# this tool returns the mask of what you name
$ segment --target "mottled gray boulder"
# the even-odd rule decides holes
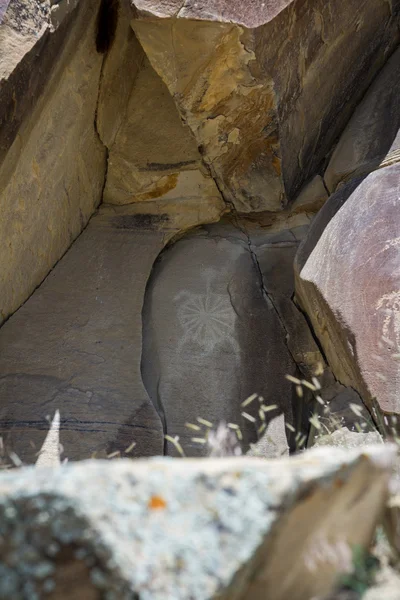
[[[353,568],[351,546],[369,544],[386,498],[390,467],[396,451],[394,447],[381,445],[360,450],[316,449],[293,459],[271,461],[243,458],[208,460],[155,459],[148,461],[92,461],[50,469],[27,468],[0,475],[0,597],[9,600],[30,600],[43,597],[60,600],[69,598],[135,600],[161,600],[167,598],[178,600],[256,600],[261,597],[303,600],[323,596],[331,590],[339,573]]]
[[[334,191],[339,182],[348,180],[350,178],[366,174],[375,169],[400,161],[400,108],[398,99],[400,94],[400,49],[397,49],[374,80],[363,99],[356,109],[337,145],[324,175],[325,182],[330,191]]]
[[[362,180],[354,180],[331,196],[314,221],[307,237],[300,247],[296,259],[296,293],[310,319],[334,373],[341,383],[355,388],[366,403],[372,408],[372,398],[376,398],[383,412],[399,413],[400,329],[399,323],[400,291],[399,213],[400,205],[399,187],[400,163],[373,172]]]
[[[383,443],[383,439],[377,431],[374,432],[362,433],[355,431],[350,431],[347,427],[343,427],[327,435],[322,435],[316,439],[314,444],[316,447],[327,446],[331,446],[345,448],[356,448],[372,444],[376,444]]]
[[[400,575],[396,570],[387,566],[378,573],[377,580],[373,587],[367,590],[362,600],[400,600]]]

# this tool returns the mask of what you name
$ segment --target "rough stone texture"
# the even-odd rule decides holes
[[[315,406],[314,415],[317,415],[320,423],[320,427],[311,424],[309,433],[308,446],[312,446],[317,438],[328,433],[327,438],[329,440],[329,435],[340,429],[346,428],[352,432],[363,432],[363,434],[371,433],[379,436],[374,421],[359,395],[353,388],[345,387],[336,382],[334,384],[328,385],[323,385],[322,389],[318,391],[319,397],[324,401],[323,405],[319,402],[315,402]]]
[[[146,456],[162,453],[162,434],[160,421],[143,387],[140,371],[142,337],[141,330],[141,313],[146,283],[154,261],[163,246],[163,233],[159,231],[160,219],[142,221],[128,216],[107,214],[94,217],[87,228],[35,293],[3,326],[0,333],[0,431],[7,449],[14,450],[23,461],[35,462],[35,453],[40,448],[48,427],[45,417],[59,409],[61,416],[60,434],[66,457],[73,460],[89,458],[94,451],[124,451],[133,441],[137,443],[133,455]]]
[[[400,93],[400,47],[395,52],[375,79],[362,101],[356,109],[350,121],[340,139],[335,149],[324,176],[327,187],[333,192],[339,182],[348,180],[350,178],[366,174],[377,168],[396,162],[400,162],[400,109],[398,100]]]
[[[282,10],[284,3],[258,5],[259,20],[254,21],[254,4],[235,2],[186,3],[182,8],[174,2],[155,6],[154,0],[133,2],[141,11],[131,23],[154,68],[165,82],[179,109],[181,117],[193,132],[204,159],[226,200],[233,203],[240,212],[280,210],[316,172],[375,74],[398,41],[398,25],[399,1],[372,0],[328,3],[323,0],[295,0]],[[248,29],[242,27],[243,21],[247,23]]]
[[[195,202],[198,206],[210,199],[220,210],[224,206],[219,192],[214,182],[201,165],[201,158],[189,128],[182,125],[174,103],[165,85],[145,58],[143,65],[135,80],[130,96],[124,120],[119,126],[112,145],[108,144],[109,156],[107,179],[104,195],[104,202],[120,205],[146,201],[156,198],[160,201],[174,199],[181,202],[183,212],[187,203]],[[102,120],[107,124],[108,110]]]
[[[250,450],[247,453],[248,456],[273,459],[274,458],[279,458],[283,456],[289,456],[289,447],[287,441],[285,422],[284,415],[282,414],[270,421],[267,430],[257,442],[251,446]]]
[[[400,266],[398,219],[400,200],[398,184],[400,173],[400,163],[373,172],[363,180],[354,180],[331,196],[313,223],[308,236],[301,246],[296,259],[297,294],[310,319],[336,377],[345,385],[353,386],[370,406],[372,399],[376,397],[382,411],[399,413],[400,383],[400,365],[398,357],[400,348],[399,304]]]
[[[274,96],[271,82],[264,78],[261,84],[251,72],[249,64],[254,58],[254,52],[246,48],[241,29],[232,25],[179,19],[172,22],[161,20],[157,22],[133,20],[133,26],[154,68],[164,80],[180,111],[182,117],[192,131],[205,160],[226,199],[233,202],[238,210],[281,210],[283,201],[283,193],[279,175],[279,158],[274,158],[274,151],[278,152],[276,128],[270,133],[265,126],[273,118]]]
[[[101,214],[108,215],[122,216],[130,220],[132,228],[138,227],[139,229],[149,227],[155,224],[160,228],[163,240],[163,247],[167,242],[179,238],[185,230],[193,228],[201,223],[205,224],[217,222],[226,211],[226,207],[222,200],[219,205],[215,203],[213,198],[204,199],[199,203],[197,197],[187,198],[182,203],[182,198],[176,198],[172,192],[170,199],[167,194],[162,200],[156,199],[125,205],[119,205],[105,204],[101,206]]]
[[[246,220],[234,220],[215,225],[206,226],[184,237],[161,255],[155,266],[147,289],[143,313],[144,325],[142,372],[146,388],[163,421],[166,432],[170,435],[179,435],[181,444],[188,455],[206,454],[206,448],[191,440],[204,435],[188,429],[185,425],[201,417],[215,424],[222,420],[241,425],[245,447],[257,440],[257,430],[261,425],[257,400],[244,410],[258,419],[256,425],[241,417],[241,402],[254,393],[261,395],[266,405],[278,405],[278,410],[267,413],[267,422],[282,411],[287,421],[300,430],[308,417],[307,410],[297,398],[293,387],[285,378],[286,374],[298,375],[298,367],[310,368],[322,359],[303,317],[291,301],[294,285],[291,266],[299,241],[292,231],[271,234],[253,226],[246,230]],[[172,445],[167,451],[174,452]]]
[[[316,440],[314,446],[318,447],[325,446],[331,446],[345,448],[354,448],[366,446],[366,445],[383,443],[382,437],[380,435],[377,431],[374,432],[362,433],[351,431],[346,427],[342,427],[328,435],[322,435]]]
[[[136,38],[130,24],[130,13],[129,0],[123,0],[118,3],[117,20],[113,42],[104,58],[98,100],[96,126],[101,140],[110,152],[116,141],[117,135],[127,118],[128,107],[133,88],[145,57],[143,50]],[[146,115],[146,119],[151,119],[155,115]],[[113,1],[110,5],[117,4]],[[113,158],[109,157],[109,162]]]
[[[0,25],[1,23],[3,18],[8,7],[10,0],[0,0]]]
[[[13,0],[10,4],[0,27],[0,197],[2,254],[0,260],[0,279],[1,287],[0,322],[17,309],[43,279],[84,227],[101,198],[105,172],[105,150],[98,138],[94,125],[102,56],[96,52],[95,41],[98,2],[89,1],[82,4],[66,18],[58,30],[52,33],[49,22],[40,19],[48,3],[24,2]]]
[[[256,600],[263,598],[306,600],[329,593],[339,572],[351,568],[351,545],[368,545],[386,498],[390,468],[396,449],[382,445],[361,450],[318,449],[296,458],[269,462],[245,458],[194,461],[166,459],[146,461],[92,461],[51,470],[24,469],[0,476],[0,575],[0,597],[27,600],[49,593],[51,599],[82,598],[107,598],[155,600],[164,598],[206,600]]]
[[[149,16],[155,16],[163,18],[170,17],[183,17],[188,19],[218,21],[226,23],[234,22],[249,28],[255,28],[270,21],[293,0],[268,0],[260,4],[257,0],[249,0],[245,3],[241,0],[208,0],[202,3],[191,0],[135,0],[133,3],[138,10],[140,15],[144,17]]]
[[[108,172],[103,197],[104,202],[117,205],[148,202],[156,205],[158,214],[167,214],[175,221],[176,208],[184,217],[181,221],[182,230],[186,228],[185,219],[189,226],[217,220],[226,207],[216,186],[203,164],[195,141],[189,128],[182,123],[175,104],[167,88],[146,57],[130,26],[130,14],[129,3],[124,2],[120,7],[114,42],[104,61],[97,114],[97,126],[101,139],[108,149]],[[198,211],[198,219],[194,223],[192,216],[195,206]],[[148,212],[141,208],[139,212]]]
[[[298,309],[293,301],[295,286],[293,271],[293,263],[298,247],[308,232],[308,225],[293,227],[277,232],[264,230],[260,227],[254,228],[248,225],[247,231],[254,246],[254,250],[262,276],[264,292],[272,303],[284,331],[285,339],[289,352],[303,375],[310,379],[314,373],[318,364],[324,364],[324,360],[303,315]]]
[[[320,175],[316,175],[313,179],[304,186],[295,200],[292,206],[292,212],[295,213],[305,212],[316,213],[323,205],[328,197],[328,193],[325,187],[323,179]]]
[[[75,9],[78,4],[80,0],[50,0],[51,10],[50,15],[50,19],[52,24],[55,28],[59,27],[65,18]],[[45,0],[39,0],[39,2],[44,1],[45,3]]]
[[[400,576],[398,572],[390,567],[386,567],[380,571],[377,582],[371,589],[367,590],[362,600],[400,600]]]

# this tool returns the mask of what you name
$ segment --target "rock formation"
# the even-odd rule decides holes
[[[296,260],[297,282],[297,294],[309,316],[335,374],[343,384],[355,387],[372,408],[372,399],[376,398],[384,412],[399,413],[399,361],[398,356],[400,345],[398,318],[399,312],[399,244],[398,217],[400,206],[398,187],[400,164],[395,164],[372,172],[362,180],[356,179],[339,189],[327,202],[314,222],[309,235],[300,249]]]
[[[192,131],[205,161],[224,196],[237,210],[247,212],[267,210],[278,211],[294,198],[301,186],[315,174],[377,71],[393,49],[398,38],[399,3],[374,0],[366,2],[334,0],[330,2],[295,0],[244,3],[240,0],[215,0],[179,2],[141,0],[133,2],[138,11],[131,23],[154,68],[165,82],[179,109],[182,118]]]
[[[400,0],[0,0],[0,469],[36,463],[39,468],[0,474],[0,598],[20,600],[51,599],[236,599],[311,600],[331,592],[340,573],[354,574],[353,552],[357,544],[366,551],[383,513],[389,543],[400,552],[398,474],[390,473],[395,451],[386,439],[399,441],[400,389],[400,145]],[[137,459],[171,454],[173,458],[60,465],[60,461],[127,456]],[[390,594],[394,586],[384,581],[382,563],[380,594]],[[302,455],[270,462],[262,460],[301,451]],[[357,447],[378,440],[372,450]]]
[[[400,83],[400,53],[398,49],[376,78],[350,120],[335,149],[324,176],[328,189],[335,192],[329,199],[317,217],[298,253],[295,264],[297,297],[308,314],[336,377],[344,384],[354,387],[372,409],[375,398],[382,411],[389,413],[399,413],[399,358],[400,342],[399,311],[400,267],[399,242],[399,141],[400,111],[398,103],[398,94]]]
[[[101,200],[106,166],[106,153],[96,131],[95,120],[102,56],[96,52],[94,41],[95,37],[98,3],[92,0],[80,4],[54,31],[48,2],[11,0],[0,27],[0,163],[1,212],[0,233],[3,249],[0,261],[1,277],[1,293],[0,322],[5,319],[20,306],[40,283],[86,225]]]
[[[205,448],[194,447],[186,424],[199,417],[213,422],[230,421],[242,428],[244,451],[265,429],[269,420],[284,414],[291,450],[308,431],[308,417],[319,408],[307,387],[295,388],[283,376],[311,379],[318,364],[322,366],[321,386],[335,391],[336,380],[355,389],[368,404],[375,394],[386,411],[396,411],[397,371],[395,186],[399,116],[397,106],[399,51],[399,1],[367,0],[363,2],[284,0],[264,3],[218,0],[201,3],[166,0],[110,0],[66,1],[13,0],[1,3],[0,48],[0,174],[2,214],[0,233],[4,249],[0,263],[1,321],[11,317],[0,332],[0,429],[8,448],[31,463],[47,432],[46,416],[60,409],[66,455],[73,459],[86,458],[95,452],[123,452],[134,440],[136,456],[174,451],[162,441],[165,434],[178,435],[189,453],[205,454]],[[260,422],[259,401],[243,412],[241,402],[256,392],[265,406],[278,406]],[[308,232],[310,221],[339,183],[370,173],[361,184],[352,182],[329,199]],[[388,256],[394,264],[365,292],[366,282]],[[370,323],[352,300],[357,279]],[[299,244],[296,299],[306,316],[294,304],[293,262]],[[369,201],[383,185],[389,202]],[[362,213],[364,222],[348,233],[348,224]],[[358,238],[372,226],[368,242]],[[382,369],[373,362],[376,355],[385,363]],[[373,225],[381,217],[387,221],[381,228]],[[348,427],[352,417],[341,409]],[[340,279],[345,294],[332,282]]]
[[[368,545],[387,497],[387,485],[396,448],[380,445],[364,450],[317,449],[297,458],[268,461],[245,458],[195,460],[161,459],[146,461],[90,461],[54,469],[24,469],[0,475],[0,597],[27,600],[35,597],[56,599],[115,597],[121,599],[161,600],[167,597],[176,600],[244,599],[255,600],[261,595],[279,600],[305,600],[328,593],[334,585],[338,574],[352,570],[352,548],[354,544]]]

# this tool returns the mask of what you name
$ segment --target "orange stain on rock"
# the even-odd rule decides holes
[[[165,508],[167,504],[166,502],[162,497],[158,496],[152,496],[150,500],[148,505],[150,509],[154,510],[158,510],[163,509]]]

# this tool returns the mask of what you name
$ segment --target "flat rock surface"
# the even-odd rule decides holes
[[[163,235],[151,226],[151,219],[140,224],[140,217],[95,216],[88,227],[29,300],[7,321],[0,331],[0,431],[7,448],[11,448],[24,460],[33,462],[35,453],[40,447],[48,428],[46,417],[59,409],[61,414],[60,438],[68,459],[89,458],[94,451],[122,451],[134,441],[138,444],[134,451],[141,455],[162,454],[162,435],[161,424],[143,386],[140,373],[142,342],[141,312],[145,287],[153,263],[163,244]]]

